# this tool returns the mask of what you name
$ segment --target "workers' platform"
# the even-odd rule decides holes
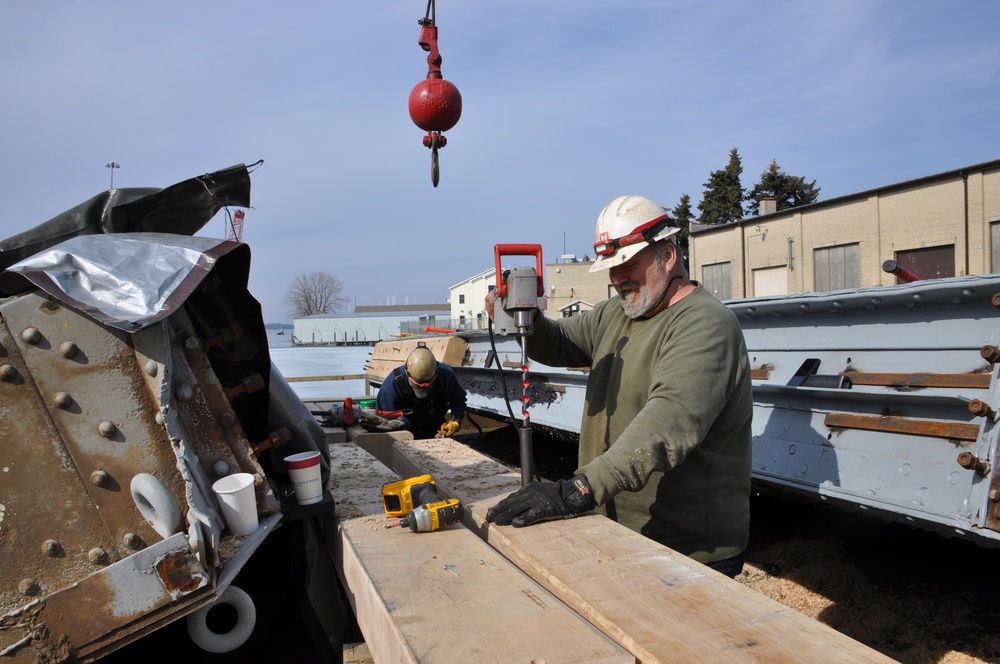
[[[451,439],[413,440],[409,433],[368,433],[356,426],[343,431],[330,428],[331,476],[329,488],[337,503],[336,516],[327,516],[327,544],[374,662],[454,663],[483,662],[565,663],[748,662],[892,662],[890,658],[733,580],[596,514],[523,528],[499,527],[485,522],[486,509],[519,487],[521,475]],[[385,517],[380,490],[384,483],[431,473],[443,497],[460,498],[465,509],[465,522],[432,532],[416,533],[407,528],[386,528],[398,520]]]

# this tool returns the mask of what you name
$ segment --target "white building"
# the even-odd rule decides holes
[[[458,283],[450,287],[450,313],[455,327],[466,330],[473,329],[487,329],[487,316],[484,303],[486,294],[495,288],[495,269],[491,268],[485,271]]]
[[[423,331],[425,327],[450,327],[449,304],[431,304],[372,306],[360,306],[350,313],[322,314],[294,319],[292,345],[372,345],[379,341]]]

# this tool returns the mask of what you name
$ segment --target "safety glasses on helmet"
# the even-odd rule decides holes
[[[412,376],[408,376],[410,382],[413,387],[419,389],[428,389],[432,386],[435,381],[437,376],[435,375],[427,382],[419,382],[415,380]]]
[[[667,215],[663,215],[636,229],[628,235],[618,238],[595,243],[594,247],[595,253],[599,256],[605,256],[613,254],[617,249],[642,242],[648,242],[666,227],[675,225]]]

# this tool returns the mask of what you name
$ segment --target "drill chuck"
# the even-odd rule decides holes
[[[459,522],[464,518],[464,509],[458,499],[449,499],[442,501],[421,505],[411,511],[400,520],[399,526],[409,527],[412,532],[431,532]]]

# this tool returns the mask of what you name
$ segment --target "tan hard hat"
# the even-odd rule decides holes
[[[588,271],[593,272],[607,269],[624,263],[650,244],[669,237],[679,232],[679,228],[669,217],[665,208],[646,198],[639,196],[632,195],[617,197],[603,209],[599,216],[595,230],[595,240],[594,249],[597,255],[596,260]]]
[[[414,380],[419,383],[428,383],[432,381],[436,375],[437,371],[437,362],[432,352],[424,346],[419,346],[410,352],[405,361],[405,368],[408,375]]]

